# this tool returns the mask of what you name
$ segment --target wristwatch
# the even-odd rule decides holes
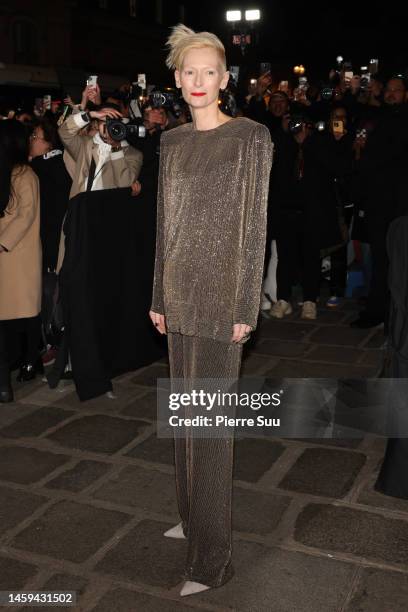
[[[113,152],[117,152],[121,151],[122,148],[121,145],[115,146],[111,145],[111,151]]]

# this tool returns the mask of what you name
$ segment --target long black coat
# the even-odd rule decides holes
[[[271,238],[281,237],[282,228],[286,225],[282,222],[286,213],[295,210],[302,210],[304,230],[322,249],[341,242],[337,211],[338,199],[336,194],[335,179],[343,177],[351,173],[352,165],[352,141],[347,135],[337,142],[330,132],[314,132],[303,142],[303,179],[298,179],[298,163],[300,146],[291,134],[280,129],[271,134],[275,147],[275,157],[271,175],[270,185],[268,219]]]
[[[45,271],[49,270],[55,270],[57,263],[59,244],[63,220],[67,210],[72,181],[65,167],[62,154],[47,158],[42,156],[34,158],[31,163],[32,168],[39,178],[40,190],[40,230],[43,253],[43,268]]]
[[[385,106],[380,120],[374,130],[368,135],[366,144],[359,161],[356,165],[355,184],[355,194],[356,204],[365,211],[365,222],[368,233],[380,231],[385,235],[390,222],[399,214],[398,207],[402,184],[405,187],[408,164],[408,105],[404,104],[397,106]]]

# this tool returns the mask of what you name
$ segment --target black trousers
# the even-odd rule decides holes
[[[277,299],[290,300],[293,285],[300,280],[302,287],[304,301],[315,301],[319,293],[320,277],[320,247],[317,240],[311,236],[310,232],[305,229],[303,221],[303,215],[295,211],[282,214],[279,225],[279,231],[276,240],[278,258],[277,273]]]
[[[42,334],[41,333],[41,317],[38,315],[34,317],[2,321],[1,324],[5,332],[7,326],[10,336],[16,344],[15,351],[11,350],[16,355],[22,355],[22,363],[28,363],[35,364],[39,358]],[[6,362],[9,362],[9,356],[6,354]],[[23,346],[23,351],[18,350]],[[6,352],[6,348],[3,350]]]
[[[344,297],[347,280],[347,258],[348,246],[346,243],[345,245],[333,252],[330,257],[331,262],[330,279],[330,294],[339,297]],[[353,207],[348,207],[343,210],[344,219],[347,226],[349,229],[353,213]]]
[[[9,380],[9,371],[7,355],[6,344],[5,329],[3,321],[0,321],[0,389],[8,386]]]
[[[386,318],[386,308],[388,300],[388,257],[386,249],[386,232],[387,228],[385,223],[381,224],[379,222],[378,227],[369,229],[368,233],[371,255],[371,277],[368,297],[365,315],[370,319],[376,322],[383,322]]]

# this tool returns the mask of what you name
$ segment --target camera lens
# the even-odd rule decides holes
[[[120,141],[126,138],[126,126],[119,120],[111,119],[113,120],[108,120],[106,124],[108,133],[111,138],[116,141]]]

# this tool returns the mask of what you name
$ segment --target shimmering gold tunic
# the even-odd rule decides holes
[[[161,147],[157,223],[156,258],[152,310],[166,315],[167,331],[230,342],[233,323],[245,323],[255,329],[259,309],[265,244],[267,199],[273,147],[267,127],[246,118],[238,118],[229,121],[214,129],[198,131],[189,123],[162,134]]]

